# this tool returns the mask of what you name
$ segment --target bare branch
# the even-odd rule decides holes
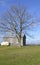
[[[19,39],[21,44],[21,36],[23,32],[23,31],[26,32],[23,30],[26,30],[31,27],[29,26],[33,26],[34,23],[31,19],[33,18],[31,16],[25,8],[23,9],[22,7],[21,9],[17,7],[13,6],[10,8],[11,9],[7,11],[6,14],[5,13],[2,19],[2,21],[0,27],[3,31],[9,31],[9,30],[13,32],[15,32],[15,34],[18,39],[19,42]],[[30,37],[31,37],[28,33],[26,34]]]

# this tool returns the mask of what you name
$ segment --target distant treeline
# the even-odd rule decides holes
[[[26,46],[40,46],[40,44],[26,44]]]

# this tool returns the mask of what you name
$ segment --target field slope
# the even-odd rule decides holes
[[[25,46],[21,48],[19,48],[11,46],[6,47],[0,46],[0,65],[40,65],[40,46]]]

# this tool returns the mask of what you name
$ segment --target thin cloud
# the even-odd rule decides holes
[[[0,6],[4,6],[6,4],[5,0],[0,0]]]

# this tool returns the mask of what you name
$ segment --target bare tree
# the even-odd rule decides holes
[[[11,6],[11,8],[6,12],[2,18],[2,20],[0,24],[0,28],[2,28],[0,30],[3,31],[13,31],[11,32],[15,33],[16,36],[18,40],[20,47],[21,45],[21,41],[22,33],[23,35],[26,29],[26,33],[29,37],[30,36],[27,32],[27,29],[28,31],[31,27],[32,25],[33,27],[34,23],[32,20],[32,17],[29,13],[27,9],[23,8],[19,8],[16,6]]]

